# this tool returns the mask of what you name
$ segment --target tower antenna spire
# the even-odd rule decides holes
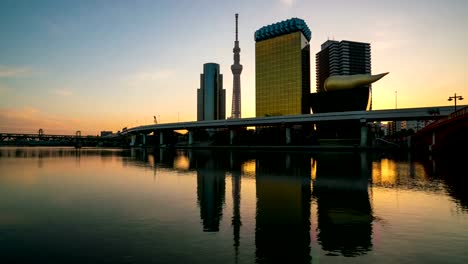
[[[235,16],[236,27],[235,31],[236,37],[236,41],[238,41],[238,13],[236,13]]]

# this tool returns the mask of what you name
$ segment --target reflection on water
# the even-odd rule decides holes
[[[430,157],[424,160],[423,165],[424,169],[432,180],[437,182],[442,181],[445,183],[445,188],[448,194],[452,197],[462,210],[468,213],[468,180],[466,166],[466,155],[454,155],[450,158],[434,157]]]
[[[322,153],[315,157],[317,163],[316,178],[314,185],[313,194],[317,201],[318,233],[318,240],[324,250],[328,251],[330,255],[340,254],[349,257],[364,254],[372,249],[372,224],[373,220],[371,204],[369,198],[367,184],[371,178],[367,156],[365,153]]]
[[[264,155],[256,159],[256,179],[257,207],[255,237],[257,263],[309,263],[311,259],[310,254],[310,208],[311,197],[310,174],[310,158],[302,154],[280,153]]]
[[[100,263],[220,263],[285,263],[340,262],[347,261],[368,263],[383,262],[437,262],[448,259],[456,263],[466,263],[468,258],[464,253],[468,245],[468,211],[467,178],[459,174],[464,165],[462,159],[389,154],[357,152],[274,152],[211,150],[176,150],[37,148],[10,148],[0,148],[0,245],[8,249],[0,254],[8,262],[41,262]],[[38,237],[55,243],[38,243]]]
[[[203,230],[206,232],[214,232],[219,231],[219,226],[222,215],[225,193],[225,172],[223,164],[219,162],[220,160],[210,158],[209,152],[204,152],[199,155],[194,164],[197,172],[197,190],[198,202],[200,209],[200,215],[203,222]]]
[[[233,235],[234,243],[233,243],[235,250],[236,260],[239,254],[240,238],[240,228],[242,224],[241,217],[241,210],[240,212],[241,206],[241,172],[239,168],[233,168],[232,175],[232,194],[233,206],[232,221]],[[232,153],[231,154],[231,163],[234,167]]]

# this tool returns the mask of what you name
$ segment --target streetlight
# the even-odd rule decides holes
[[[397,109],[397,91],[395,91],[395,109]]]
[[[450,96],[448,99],[448,101],[450,101],[454,100],[455,110],[456,112],[457,108],[457,98],[458,100],[462,100],[464,99],[463,97],[459,95],[458,97],[456,93],[455,92],[454,96]]]

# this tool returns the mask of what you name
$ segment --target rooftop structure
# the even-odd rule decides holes
[[[255,32],[255,41],[260,41],[273,38],[284,35],[299,31],[303,34],[307,41],[311,41],[311,32],[304,20],[297,18],[292,18],[286,20],[269,25],[265,26],[261,28]]]

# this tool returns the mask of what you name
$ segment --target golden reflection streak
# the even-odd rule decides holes
[[[316,179],[317,161],[312,158],[311,159],[311,179],[314,180]]]
[[[373,183],[387,185],[392,185],[396,184],[397,180],[398,180],[397,165],[395,161],[387,159],[383,159],[378,163],[374,164],[372,170],[372,177]]]
[[[155,167],[155,162],[154,155],[150,154],[151,155],[148,155],[147,159],[148,163],[151,167]]]
[[[189,170],[190,166],[190,162],[188,157],[184,155],[178,155],[174,160],[173,166],[175,169],[184,170]]]
[[[256,171],[256,161],[254,160],[248,160],[242,164],[241,170],[242,174],[253,175],[255,175]]]

